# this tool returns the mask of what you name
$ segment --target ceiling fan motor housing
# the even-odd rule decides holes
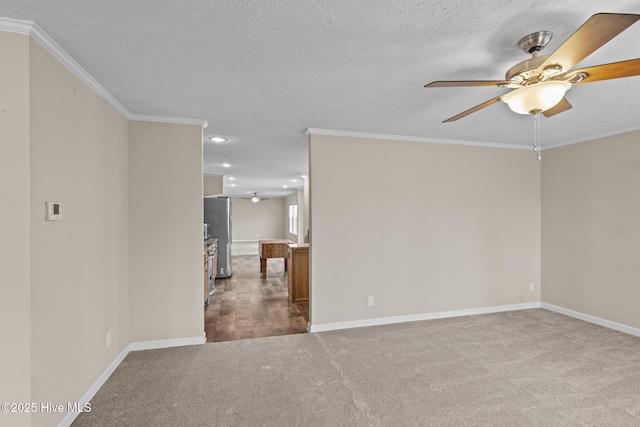
[[[523,83],[532,80],[539,80],[539,73],[537,73],[538,67],[549,57],[548,56],[537,56],[520,62],[509,69],[506,73],[505,80],[515,80]]]

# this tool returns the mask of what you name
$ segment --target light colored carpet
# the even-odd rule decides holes
[[[493,314],[471,316],[299,335],[255,339],[130,353],[93,399],[91,413],[80,414],[72,426],[465,426],[563,426],[567,425],[640,426],[640,338],[618,332],[541,309]]]

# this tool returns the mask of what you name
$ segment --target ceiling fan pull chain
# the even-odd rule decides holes
[[[534,144],[533,148],[537,155],[537,160],[541,160],[540,129],[540,113],[541,112],[537,111],[533,114],[534,120]]]

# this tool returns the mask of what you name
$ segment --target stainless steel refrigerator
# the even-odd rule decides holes
[[[218,265],[217,278],[225,278],[232,275],[231,254],[232,228],[232,222],[231,218],[232,210],[232,203],[230,197],[206,197],[204,200],[204,222],[209,224],[209,237],[218,239]]]

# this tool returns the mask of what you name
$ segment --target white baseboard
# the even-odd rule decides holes
[[[112,374],[129,353],[131,351],[166,348],[172,347],[204,344],[206,341],[206,333],[199,337],[191,337],[162,340],[135,342],[128,344],[100,376],[78,402],[80,407],[91,400]],[[80,413],[74,412],[69,412],[58,425],[58,427],[69,427]]]
[[[472,315],[493,313],[538,308],[542,307],[540,302],[533,302],[531,303],[526,303],[498,306],[448,311],[440,312],[377,318],[331,323],[319,324],[313,325],[309,323],[307,328],[309,332],[318,332],[343,329],[407,322],[455,317]]]
[[[541,308],[581,320],[585,321],[605,327],[622,332],[632,335],[640,337],[640,329],[604,319],[583,313],[561,307],[546,303],[541,303]]]
[[[127,345],[122,351],[100,376],[78,402],[81,408],[85,403],[89,402],[112,374],[124,359],[130,353],[130,345]],[[68,412],[67,414],[59,424],[58,427],[69,427],[77,417],[80,414],[76,412]]]
[[[131,351],[138,351],[143,350],[167,348],[181,346],[198,345],[206,343],[206,335],[204,332],[202,336],[160,340],[138,342],[134,342],[129,345]]]

